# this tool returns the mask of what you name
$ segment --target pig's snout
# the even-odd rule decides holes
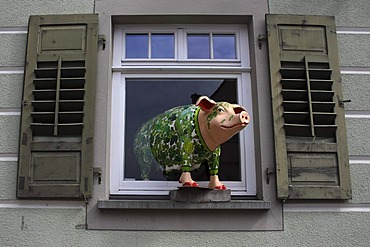
[[[246,124],[247,125],[250,121],[249,114],[245,111],[243,111],[241,112],[239,118],[240,116],[240,121],[242,124]]]

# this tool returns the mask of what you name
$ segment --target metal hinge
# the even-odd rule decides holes
[[[283,198],[283,203],[285,203],[290,197],[293,191],[293,187],[294,186],[290,185],[288,187],[288,193],[287,197]]]
[[[267,39],[265,38],[267,38],[265,34],[260,34],[259,33],[258,38],[259,49],[262,49],[262,41],[265,40]]]
[[[22,106],[28,106],[28,102],[27,99],[23,99],[22,102]]]
[[[102,173],[102,169],[99,167],[93,167],[93,172],[94,176],[96,174],[98,177],[98,184],[101,184]]]
[[[273,170],[274,171],[269,170],[269,168],[266,168],[266,183],[269,184],[270,182],[270,176],[271,174],[275,174],[277,172]]]
[[[106,46],[106,36],[103,34],[99,34],[98,37],[98,42],[101,43],[102,43],[102,49],[105,50]]]

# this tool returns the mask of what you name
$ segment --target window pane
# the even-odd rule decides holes
[[[236,51],[235,36],[234,34],[228,35],[216,34],[218,35],[213,35],[213,46],[214,58],[217,59],[236,59]]]
[[[148,34],[126,34],[126,58],[148,58]]]
[[[208,34],[188,34],[187,37],[187,44],[188,58],[191,59],[210,59],[210,39]]]
[[[174,58],[175,39],[174,34],[152,34],[151,37],[151,58]]]
[[[126,116],[125,131],[124,176],[126,180],[142,180],[141,171],[144,168],[139,165],[134,153],[134,141],[137,132],[143,124],[157,115],[175,106],[188,105],[196,102],[199,95],[207,95],[217,101],[223,101],[236,102],[237,92],[236,80],[232,79],[227,80],[219,79],[126,79]],[[221,153],[219,175],[222,181],[241,181],[241,173],[239,155],[239,135],[236,135],[221,146]],[[149,180],[154,181],[168,180],[175,181],[179,179],[180,173],[174,173],[169,176],[164,176],[160,166],[154,161],[149,168]],[[198,171],[193,171],[192,176],[195,181],[208,181],[206,164],[203,164]]]

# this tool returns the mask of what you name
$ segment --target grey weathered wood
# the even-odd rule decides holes
[[[94,14],[86,15],[65,15],[31,16],[29,22],[27,52],[25,67],[20,143],[18,165],[18,179],[17,196],[21,198],[43,197],[54,198],[82,198],[89,197],[91,193],[92,175],[93,110],[95,94],[98,16]]]
[[[338,99],[342,99],[337,44],[334,18],[326,16],[270,15],[266,15],[266,21],[268,36],[271,87],[273,111],[276,161],[277,197],[283,199],[351,199],[351,192],[344,110],[340,105]]]

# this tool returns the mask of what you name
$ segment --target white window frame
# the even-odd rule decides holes
[[[110,152],[110,195],[168,195],[169,191],[177,188],[180,184],[175,181],[136,181],[124,180],[124,163],[125,95],[125,80],[133,78],[180,78],[193,79],[197,78],[237,79],[238,102],[246,108],[252,118],[252,123],[240,133],[240,147],[241,181],[221,181],[231,190],[233,195],[256,196],[256,165],[254,141],[251,78],[247,25],[188,25],[184,26],[174,25],[165,26],[135,25],[117,25],[114,29],[113,53],[111,109]],[[124,54],[125,48],[125,33],[160,33],[170,33],[175,29],[175,59],[126,59]],[[186,33],[207,33],[236,33],[236,49],[237,59],[186,59]],[[200,186],[207,186],[207,182],[199,182]]]

